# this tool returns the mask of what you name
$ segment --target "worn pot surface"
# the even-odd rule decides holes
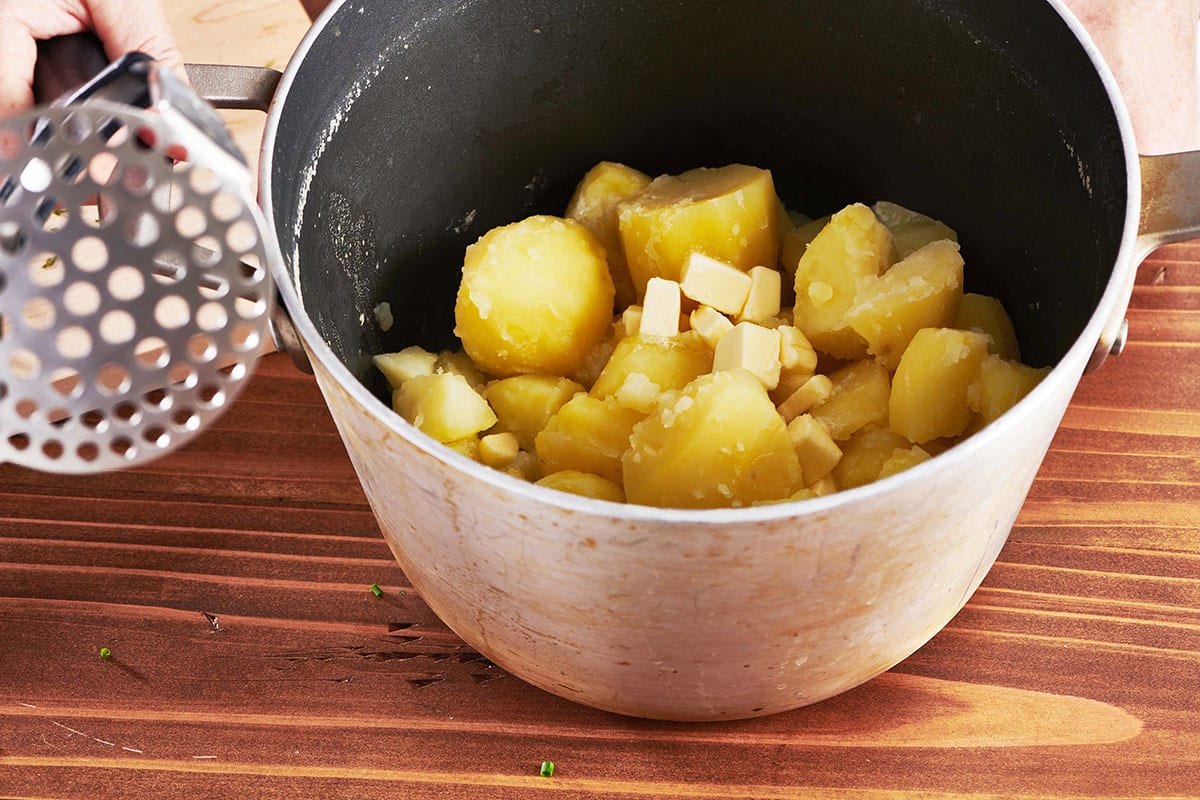
[[[903,1],[863,8],[842,2],[566,2],[354,2],[327,11],[288,68],[267,128],[262,189],[285,257],[276,277],[392,551],[429,604],[464,639],[511,672],[554,693],[621,713],[676,719],[734,718],[770,713],[816,701],[861,683],[901,660],[943,627],[982,580],[1007,536],[1101,329],[1131,269],[1138,200],[1137,169],[1125,116],[1106,72],[1053,3]],[[1034,392],[999,422],[930,462],[878,484],[803,503],[727,511],[689,512],[609,504],[535,488],[468,461],[417,432],[389,411],[383,382],[370,367],[371,354],[412,344],[452,346],[453,302],[464,247],[489,228],[535,212],[561,213],[576,180],[599,159],[621,160],[652,174],[740,161],[770,168],[787,204],[816,216],[852,200],[890,199],[942,218],[960,233],[970,290],[998,295],[1013,315],[1027,361],[1058,366]],[[375,324],[373,308],[387,300],[398,322],[386,335]]]

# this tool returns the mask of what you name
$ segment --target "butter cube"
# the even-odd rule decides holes
[[[780,332],[781,342],[780,359],[783,369],[790,372],[803,372],[811,374],[815,371],[818,359],[815,349],[804,334],[796,327],[789,325],[781,325],[776,329]]]
[[[648,281],[643,304],[639,334],[645,336],[673,337],[678,335],[681,310],[680,286],[676,281],[655,277]]]
[[[516,435],[511,431],[483,436],[479,441],[479,460],[488,466],[498,469],[505,469],[511,465],[516,458],[519,451],[519,443]]]
[[[749,292],[739,316],[738,320],[762,323],[772,320],[780,313],[782,282],[780,273],[774,269],[757,265],[748,272],[751,282]]]
[[[719,341],[723,336],[734,328],[734,324],[723,314],[709,306],[701,305],[690,314],[690,327],[711,347],[715,349]]]
[[[429,352],[418,346],[412,346],[397,352],[380,354],[373,357],[372,362],[385,376],[391,388],[395,389],[408,380],[418,376],[434,374],[439,355]]]
[[[832,382],[826,375],[814,375],[791,394],[778,408],[785,421],[789,422],[828,398],[832,392],[833,386]]]
[[[768,390],[774,389],[779,383],[781,366],[779,356],[780,348],[778,331],[747,322],[740,322],[719,339],[714,352],[713,372],[735,369],[745,369],[756,375]]]
[[[623,330],[619,332],[618,339],[624,338],[637,335],[640,330],[643,313],[643,307],[635,304],[627,307],[622,313],[620,319],[620,325]]]
[[[821,494],[813,484],[827,477],[842,457],[842,451],[822,425],[809,414],[804,414],[796,417],[788,423],[787,430],[800,463],[805,484],[817,494]]]
[[[733,316],[741,313],[752,288],[752,277],[731,265],[698,252],[691,252],[681,268],[680,287],[685,296],[703,305],[707,305],[723,313]]]

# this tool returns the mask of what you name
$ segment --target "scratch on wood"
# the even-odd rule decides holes
[[[27,703],[18,701],[18,705],[28,708],[37,708],[37,706],[32,704]]]
[[[212,629],[212,632],[220,632],[224,630],[219,624],[219,619],[217,615],[202,611],[201,613],[208,622]]]
[[[98,737],[92,736],[53,720],[48,720],[52,724],[67,731],[71,734],[80,736],[100,744],[112,747],[118,747],[115,743],[110,741],[104,740]],[[137,754],[144,754],[143,750],[126,746],[120,746],[120,749]]]

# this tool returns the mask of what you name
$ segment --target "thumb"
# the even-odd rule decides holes
[[[160,4],[151,0],[92,0],[88,4],[93,28],[104,43],[108,57],[113,61],[130,51],[140,51],[182,74],[183,61]]]

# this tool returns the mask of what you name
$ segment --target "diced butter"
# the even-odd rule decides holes
[[[805,484],[817,494],[821,494],[814,484],[828,476],[841,458],[842,451],[823,426],[810,415],[804,414],[796,417],[788,423],[787,430],[800,463]]]
[[[829,397],[833,387],[832,381],[826,375],[814,375],[791,394],[778,408],[785,421],[789,422],[808,411],[816,405]]]
[[[676,281],[655,277],[648,280],[642,311],[639,334],[645,336],[673,337],[678,335],[681,310],[680,286]]]
[[[779,383],[781,366],[779,356],[780,348],[778,331],[747,322],[740,322],[720,338],[714,352],[713,372],[735,369],[745,369],[756,375],[768,390],[774,389]]]
[[[787,371],[812,373],[816,370],[818,357],[814,348],[805,335],[797,328],[791,325],[780,325],[777,329],[780,334],[780,359],[783,369]]]
[[[750,275],[731,265],[698,252],[691,252],[684,263],[680,277],[680,287],[685,296],[703,305],[707,305],[723,313],[733,316],[740,314],[751,291],[752,279]]]
[[[709,306],[701,305],[690,314],[690,327],[711,347],[715,349],[719,341],[723,336],[734,328],[734,324],[723,314]]]
[[[780,273],[774,269],[757,265],[748,272],[751,282],[749,292],[739,316],[739,321],[762,323],[772,320],[780,313],[782,282]]]
[[[510,466],[516,458],[519,451],[519,443],[516,435],[510,432],[504,432],[483,436],[479,442],[479,460],[488,466],[498,469],[504,469]]]
[[[373,363],[385,376],[393,390],[406,381],[414,377],[433,374],[439,357],[418,346],[412,346],[397,352],[380,354],[373,357]]]
[[[634,304],[629,306],[622,312],[620,320],[621,326],[623,330],[617,338],[624,338],[639,334],[643,312],[642,306]]]

